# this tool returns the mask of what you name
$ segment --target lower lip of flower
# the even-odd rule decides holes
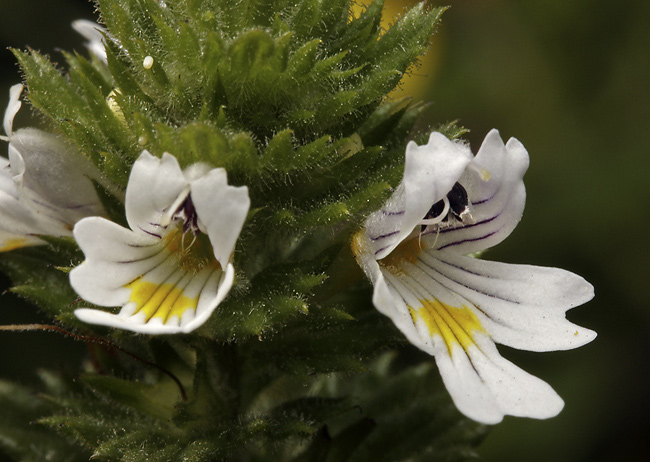
[[[471,310],[465,307],[457,308],[434,299],[432,300],[419,300],[423,307],[417,308],[409,307],[409,311],[414,321],[420,319],[426,326],[431,336],[438,335],[443,339],[448,349],[451,355],[456,345],[460,345],[465,350],[471,345],[475,343],[473,336],[474,331],[485,331],[476,316]]]
[[[401,274],[403,271],[403,262],[406,261],[414,264],[418,259],[418,257],[422,251],[421,242],[417,239],[409,239],[399,244],[389,255],[378,261],[380,266],[384,267],[394,274]]]

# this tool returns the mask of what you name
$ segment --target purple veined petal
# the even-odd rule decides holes
[[[543,419],[554,417],[563,409],[564,402],[548,384],[540,379],[529,374],[501,356],[492,342],[486,335],[479,333],[474,337],[475,343],[464,350],[457,346],[449,352],[442,348],[435,358],[444,383],[458,409],[464,414],[474,420],[487,424],[498,424],[505,415]]]
[[[80,296],[91,303],[102,306],[115,306],[127,303],[130,292],[125,286],[130,282],[161,265],[168,256],[160,250],[160,240],[141,236],[110,221],[99,217],[89,217],[78,222],[74,229],[74,237],[86,256],[86,260],[70,272],[71,285]]]
[[[215,269],[208,280],[200,295],[199,301],[195,317],[187,322],[183,325],[183,332],[188,332],[193,330],[204,323],[210,316],[215,309],[225,298],[234,283],[234,268],[232,264],[228,264],[223,272],[221,269]]]
[[[430,280],[428,284],[436,294],[448,290],[463,298],[466,305],[472,307],[485,329],[495,341],[515,348],[534,351],[551,351],[577,348],[593,340],[596,336],[595,332],[572,323],[566,319],[566,311],[593,299],[593,287],[581,277],[562,269],[511,264],[475,259],[443,252],[423,251],[416,265]]]
[[[234,269],[230,264],[224,273],[218,265],[205,269],[196,274],[183,273],[178,268],[159,283],[153,283],[145,276],[137,283],[154,285],[149,296],[141,302],[130,297],[117,315],[100,310],[83,308],[75,310],[75,315],[84,322],[129,330],[134,332],[154,335],[165,334],[188,333],[205,323],[214,310],[225,297],[230,289],[234,280]]]
[[[27,128],[14,132],[9,145],[9,157],[11,173],[20,199],[26,207],[54,222],[58,222],[66,226],[66,235],[70,235],[72,227],[76,221],[87,216],[104,216],[104,210],[90,179],[95,172],[87,160],[77,151],[61,142],[56,136],[39,130]]]
[[[204,323],[216,307],[226,296],[234,280],[234,270],[230,264],[225,274],[213,256],[211,262],[205,262],[202,267],[181,264],[182,257],[175,245],[167,245],[167,234],[159,239],[143,236],[104,219],[92,217],[81,221],[75,226],[75,237],[87,257],[83,263],[71,271],[70,280],[73,287],[84,299],[101,306],[122,306],[120,313],[114,314],[99,310],[83,308],[74,311],[78,318],[86,322],[125,329],[140,333],[157,334],[167,334],[189,332]]]
[[[62,142],[54,135],[35,129],[27,128],[13,131],[13,120],[21,105],[20,96],[23,86],[19,84],[10,89],[10,102],[5,112],[4,128],[8,136],[1,138],[9,142],[8,149],[9,159],[0,158],[0,235],[0,251],[7,251],[26,246],[45,244],[35,235],[71,236],[74,223],[84,217],[91,215],[104,215],[104,209],[90,180],[96,172],[82,154]]]
[[[415,270],[415,265],[402,267],[397,274],[383,267],[381,271],[387,282],[387,289],[392,295],[392,304],[384,307],[382,312],[395,310],[387,313],[394,322],[406,306],[411,313],[413,327],[403,328],[396,324],[414,345],[434,356],[446,386],[459,410],[472,419],[488,424],[498,423],[506,415],[511,415],[536,418],[547,418],[555,416],[562,409],[563,403],[549,385],[525,372],[500,356],[490,337],[489,329],[474,314],[469,304],[463,303],[463,298],[430,282],[426,273]]]
[[[368,219],[365,227],[353,237],[352,249],[357,261],[374,285],[373,303],[380,312],[388,316],[413,345],[434,356],[446,386],[460,411],[478,421],[491,424],[501,421],[504,415],[549,418],[560,412],[564,403],[549,385],[525,372],[500,356],[494,342],[532,351],[545,351],[575,348],[595,339],[595,333],[566,320],[566,311],[593,298],[593,287],[579,276],[560,269],[508,264],[479,260],[464,256],[496,245],[508,236],[521,218],[525,202],[523,178],[529,162],[528,153],[515,138],[504,145],[497,131],[493,130],[487,136],[478,154],[460,176],[447,178],[451,187],[457,182],[466,190],[470,216],[457,215],[420,227],[422,218],[406,233],[403,226],[407,213],[405,180],[388,202]]]
[[[0,252],[6,252],[26,247],[46,244],[40,239],[33,236],[8,232],[0,228]]]
[[[189,194],[190,186],[181,169],[176,158],[169,154],[165,153],[162,158],[155,157],[145,150],[134,163],[126,191],[125,207],[128,224],[133,231],[144,234],[157,235],[160,231],[159,227],[164,213],[174,213],[168,210],[185,191]]]
[[[469,417],[482,423],[493,424],[500,422],[504,415],[511,415],[536,418],[549,418],[558,414],[564,403],[548,384],[520,369],[500,356],[484,327],[460,302],[461,298],[450,292],[443,293],[445,302],[439,301],[434,295],[423,273],[408,272],[408,267],[396,274],[382,267],[381,272],[385,279],[383,307],[377,303],[380,297],[374,296],[374,301],[378,309],[389,316],[414,345],[434,356],[445,384],[459,410]],[[381,290],[380,284],[375,284],[375,294]],[[451,300],[457,305],[447,305]],[[406,310],[411,312],[410,316],[405,315]]]
[[[426,230],[422,237],[427,246],[460,254],[467,254],[477,252],[495,246],[509,236],[520,220],[524,209],[526,196],[523,178],[529,163],[528,155],[522,144],[514,138],[504,145],[497,130],[492,130],[486,137],[475,159],[474,163],[488,171],[490,175],[487,181],[481,178],[477,169],[468,169],[460,180],[468,192],[471,208],[472,221],[465,224],[454,224]]]
[[[48,230],[43,228],[44,223],[28,209],[25,209],[17,198],[1,190],[0,191],[0,252],[10,251],[18,248],[36,245],[41,245],[45,242],[34,235],[43,234]]]
[[[0,156],[0,190],[6,194],[17,199],[18,195],[12,176],[8,160]]]
[[[371,240],[370,246],[377,259],[381,259],[390,253],[396,246],[410,235],[427,213],[433,204],[444,197],[461,176],[472,159],[471,152],[467,146],[450,140],[440,133],[433,132],[426,145],[419,146],[413,142],[407,144],[404,177],[402,182],[381,210],[370,215],[365,224],[366,231]]]
[[[82,220],[75,226],[74,235],[87,260],[70,272],[70,280],[73,287],[84,299],[101,306],[118,306],[121,310],[116,314],[89,308],[78,309],[74,312],[81,321],[149,334],[187,333],[202,325],[228,293],[234,282],[234,269],[230,262],[235,243],[247,215],[250,202],[246,188],[228,186],[224,169],[210,169],[203,165],[195,165],[183,172],[174,156],[166,153],[159,159],[144,151],[134,164],[127,188],[125,206],[130,230],[104,219],[93,217]],[[223,253],[223,263],[216,259],[217,252]]]

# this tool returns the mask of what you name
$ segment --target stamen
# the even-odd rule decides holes
[[[189,251],[194,244],[197,240],[198,233],[194,232],[193,234],[193,238],[189,245],[183,250],[188,251]]]
[[[183,204],[188,197],[190,193],[190,189],[188,186],[177,198],[165,212],[161,218],[161,222],[160,223],[162,227],[167,227],[171,221],[175,218],[179,210],[182,208]]]
[[[468,194],[464,187],[457,181],[444,198],[435,203],[430,209],[425,216],[419,223],[421,226],[421,234],[425,231],[426,227],[440,223],[448,224],[450,217],[454,218],[462,223],[466,219],[471,219],[470,207],[470,203]]]
[[[184,229],[181,238],[181,251],[184,255],[185,254],[189,251],[196,241],[197,239],[197,234],[196,230],[193,230],[192,235],[192,241],[186,247],[185,240],[185,236],[187,235],[187,231],[185,228],[187,224],[187,222],[184,226]]]
[[[467,192],[464,187],[457,182],[454,185],[450,191],[447,196],[450,202],[451,211],[455,216],[460,217],[464,214],[469,212],[469,200]]]
[[[438,216],[429,218],[425,218],[418,223],[424,225],[433,225],[439,223],[445,219],[449,212],[450,208],[450,203],[448,198],[444,197],[442,200],[444,204],[443,210]]]

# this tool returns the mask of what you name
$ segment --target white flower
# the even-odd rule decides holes
[[[489,424],[500,422],[504,415],[546,418],[558,415],[564,402],[547,383],[525,372],[499,355],[494,342],[523,350],[546,351],[575,348],[594,340],[596,333],[565,320],[566,311],[593,298],[593,287],[581,277],[561,269],[509,264],[477,259],[467,256],[496,245],[510,234],[521,218],[525,201],[523,176],[529,165],[528,153],[518,140],[511,138],[505,146],[497,131],[491,130],[475,158],[464,144],[450,141],[440,133],[432,133],[426,146],[408,143],[403,181],[382,209],[372,214],[353,241],[353,250],[358,262],[374,285],[373,302],[378,310],[389,317],[415,346],[434,356],[447,389],[459,410],[472,419]]]
[[[72,286],[83,299],[100,306],[121,307],[119,314],[84,308],[75,310],[75,314],[81,321],[151,334],[187,333],[202,325],[228,293],[234,281],[234,270],[231,260],[235,244],[247,215],[250,205],[247,187],[228,186],[225,169],[210,169],[201,163],[182,171],[175,157],[165,152],[160,160],[144,150],[133,166],[126,191],[125,207],[129,230],[103,218],[92,217],[82,220],[74,227],[74,236],[87,259],[69,273]]]
[[[23,87],[19,84],[10,88],[10,101],[4,116],[4,127],[7,137],[0,137],[8,142],[8,159],[0,157],[0,252],[28,246],[45,244],[37,235],[72,236],[72,228],[79,219],[87,216],[104,214],[104,209],[89,178],[95,175],[92,165],[82,154],[65,144],[54,135],[32,128],[24,128],[13,132],[13,119],[21,106],[20,97]]]
[[[108,33],[105,28],[92,21],[80,19],[72,22],[73,29],[88,40],[85,44],[89,51],[102,62],[107,63],[107,57],[105,49],[105,41],[104,34]]]

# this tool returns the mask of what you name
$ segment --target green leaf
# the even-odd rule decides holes
[[[82,381],[90,386],[94,390],[102,394],[119,405],[134,409],[143,414],[162,420],[169,420],[173,414],[175,401],[178,399],[178,390],[171,387],[161,387],[160,384],[156,385],[152,385],[119,379],[114,377],[86,374],[80,377]]]

